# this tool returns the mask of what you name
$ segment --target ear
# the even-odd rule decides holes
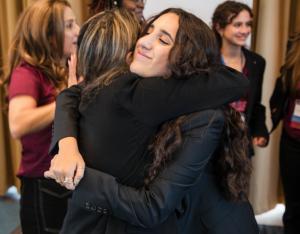
[[[128,52],[128,54],[126,56],[126,62],[129,66],[132,62],[133,58],[133,52],[132,51]]]
[[[223,35],[224,29],[219,26],[221,25],[217,24],[216,25],[216,31],[220,34],[221,38]]]

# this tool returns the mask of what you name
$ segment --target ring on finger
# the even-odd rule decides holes
[[[73,182],[72,179],[73,178],[70,178],[66,177],[63,181],[64,184],[68,184]]]

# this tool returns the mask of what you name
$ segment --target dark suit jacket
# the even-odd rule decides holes
[[[160,124],[165,121],[182,114],[211,107],[219,106],[238,98],[243,94],[249,82],[239,74],[231,69],[221,67],[209,72],[195,75],[187,79],[164,79],[158,78],[144,79],[132,74],[127,74],[114,80],[111,84],[101,89],[90,103],[81,103],[78,114],[78,104],[81,90],[80,86],[74,86],[64,91],[58,96],[55,116],[53,145],[55,146],[58,140],[66,136],[78,136],[79,149],[83,156],[87,166],[114,175],[121,183],[138,188],[143,185],[144,172],[151,159],[148,155],[147,147],[154,136]],[[97,230],[103,233],[116,233],[110,228],[122,226],[121,224],[109,225],[118,221],[112,217],[102,216]],[[65,224],[72,228],[72,233],[83,233],[79,231],[75,232],[75,225],[70,222]],[[90,220],[81,219],[82,224]],[[98,209],[99,214],[107,211]],[[76,123],[79,118],[79,131]],[[86,227],[94,228],[93,224]],[[84,233],[93,233],[87,232],[86,228]]]
[[[248,77],[250,84],[248,94],[248,103],[246,111],[246,119],[248,124],[251,137],[259,137],[257,136],[265,137],[268,141],[269,137],[268,130],[265,123],[265,112],[266,112],[265,108],[261,103],[262,90],[263,78],[265,67],[265,59],[260,55],[248,50],[243,47],[243,52],[245,56],[246,60],[246,64],[245,65],[248,71]]]
[[[223,111],[217,110],[208,110],[192,114],[182,127],[183,135],[183,143],[180,149],[176,154],[173,161],[160,173],[148,190],[142,188],[136,189],[119,184],[112,176],[86,167],[84,177],[73,194],[71,211],[74,211],[73,217],[82,217],[83,212],[89,213],[89,219],[94,220],[93,226],[97,228],[97,209],[105,210],[107,216],[115,216],[131,224],[124,225],[117,233],[148,233],[149,229],[156,233],[204,234],[222,234],[226,233],[235,234],[258,234],[258,229],[251,206],[248,202],[232,202],[225,199],[216,180],[213,168],[213,158],[219,156],[214,153],[218,146],[224,123]],[[154,229],[162,223],[166,224],[164,229]],[[141,226],[136,227],[131,225]]]

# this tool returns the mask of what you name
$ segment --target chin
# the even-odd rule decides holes
[[[132,62],[130,66],[130,71],[133,73],[137,74],[141,76],[143,76],[143,70],[145,70],[141,68],[143,67],[141,66],[135,62]]]

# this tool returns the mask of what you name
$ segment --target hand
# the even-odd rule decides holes
[[[70,87],[74,85],[76,85],[82,81],[83,81],[83,77],[82,76],[78,79],[77,80],[76,70],[77,62],[77,58],[76,54],[71,54],[71,56],[69,60],[68,59],[69,72],[68,83],[68,87]]]
[[[81,155],[79,153],[76,155],[63,155],[59,154],[55,155],[53,159],[51,161],[51,165],[48,171],[45,172],[44,175],[47,178],[51,178],[55,180],[56,180],[56,182],[70,190],[74,190],[77,185],[83,176],[85,167],[85,164],[83,160]]]
[[[267,139],[264,137],[255,137],[252,139],[253,145],[255,145],[261,147],[265,147],[267,143]]]

